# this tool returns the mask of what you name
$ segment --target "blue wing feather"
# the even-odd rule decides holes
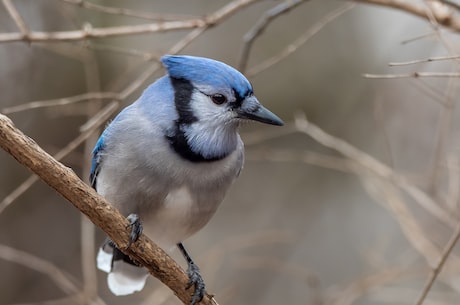
[[[104,138],[104,134],[102,134],[98,140],[92,152],[93,157],[92,159],[90,173],[90,178],[89,176],[91,186],[96,190],[96,186],[97,176],[100,170],[100,167],[102,159],[102,153],[105,147]]]

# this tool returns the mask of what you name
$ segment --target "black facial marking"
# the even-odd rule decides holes
[[[188,142],[183,129],[186,126],[198,121],[198,119],[194,114],[190,107],[190,103],[194,88],[190,81],[185,79],[171,78],[171,82],[175,93],[175,106],[178,114],[178,118],[175,123],[174,129],[167,134],[166,137],[174,151],[179,154],[183,158],[192,162],[210,162],[220,160],[227,156],[206,157],[199,153],[194,152],[191,148]]]
[[[235,98],[235,100],[230,103],[230,107],[233,109],[236,109],[241,107],[244,100],[249,96],[253,94],[252,91],[249,91],[244,94],[244,96],[241,96],[237,91],[233,89],[233,94]]]
[[[175,104],[179,117],[177,122],[179,125],[184,124],[191,124],[198,120],[194,115],[192,110],[190,107],[190,103],[194,88],[192,84],[189,80],[184,79],[172,78],[171,76],[171,82],[174,89],[175,99]]]

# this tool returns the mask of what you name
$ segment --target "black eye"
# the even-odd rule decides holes
[[[219,105],[220,105],[226,102],[227,100],[227,99],[224,95],[220,94],[215,94],[211,96],[212,101],[216,104]]]

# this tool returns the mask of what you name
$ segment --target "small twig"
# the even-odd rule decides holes
[[[414,73],[396,74],[363,74],[363,77],[371,79],[387,79],[408,78],[431,77],[438,77],[442,78],[447,77],[460,77],[460,73],[458,72],[412,72]]]
[[[13,4],[10,0],[2,0],[5,7],[8,12],[13,20],[20,31],[22,35],[22,39],[27,40],[29,35],[29,31],[23,19]]]
[[[414,42],[418,40],[419,40],[436,35],[436,33],[432,31],[426,33],[419,35],[418,35],[414,37],[406,39],[402,41],[401,42],[402,45]]]
[[[297,6],[306,1],[307,0],[296,0],[294,1],[286,1],[281,3],[267,11],[263,15],[253,27],[244,35],[243,39],[244,45],[240,57],[238,66],[240,71],[244,72],[246,68],[250,50],[256,38],[260,36],[265,30],[268,25],[276,18],[283,14],[288,12]]]
[[[415,305],[422,305],[425,299],[432,287],[448,258],[454,247],[458,241],[460,237],[460,222],[459,222],[456,229],[454,233],[446,245],[436,266],[431,270],[431,274],[424,287],[419,297],[415,303]]]
[[[68,97],[56,99],[37,101],[35,101],[10,107],[4,108],[1,111],[2,113],[7,114],[15,113],[39,108],[48,107],[62,106],[89,100],[99,100],[104,99],[117,100],[121,100],[118,93],[111,92],[91,92]]]
[[[71,4],[77,5],[86,9],[92,10],[104,13],[138,18],[150,20],[164,21],[181,20],[193,18],[198,18],[197,16],[185,15],[176,15],[161,13],[156,14],[154,13],[134,10],[126,8],[112,7],[106,6],[83,0],[60,0],[64,2]]]
[[[424,59],[420,59],[403,62],[394,62],[387,64],[390,66],[403,66],[429,62],[440,61],[458,59],[460,59],[460,55],[453,55],[451,56],[446,56],[432,57]]]
[[[139,50],[131,48],[128,49],[128,48],[116,46],[97,44],[88,44],[87,47],[88,48],[92,50],[102,51],[106,51],[126,55],[132,56],[139,57],[146,61],[150,61],[153,60],[158,61],[161,56],[160,54],[149,52]]]
[[[247,70],[246,75],[250,77],[260,73],[265,70],[278,63],[296,51],[300,47],[324,28],[328,24],[354,7],[356,5],[349,3],[345,3],[344,5],[326,15],[319,21],[311,27],[301,36],[297,39],[291,44],[286,47],[278,54]]]

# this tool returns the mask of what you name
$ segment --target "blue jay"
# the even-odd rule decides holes
[[[126,216],[131,224],[131,242],[135,242],[142,231],[167,252],[177,245],[188,263],[189,287],[196,287],[192,299],[192,305],[201,300],[205,292],[205,285],[198,269],[183,246],[182,241],[201,229],[211,218],[243,166],[244,154],[243,143],[238,133],[240,122],[251,120],[274,125],[283,125],[282,120],[261,105],[254,95],[251,84],[240,72],[221,62],[201,57],[165,55],[161,60],[168,73],[147,88],[137,101],[122,110],[103,132],[94,148],[90,179],[92,186]],[[126,295],[142,289],[148,276],[146,269],[140,267],[108,240],[99,251],[97,259],[98,268],[108,273],[108,286],[115,295]]]

